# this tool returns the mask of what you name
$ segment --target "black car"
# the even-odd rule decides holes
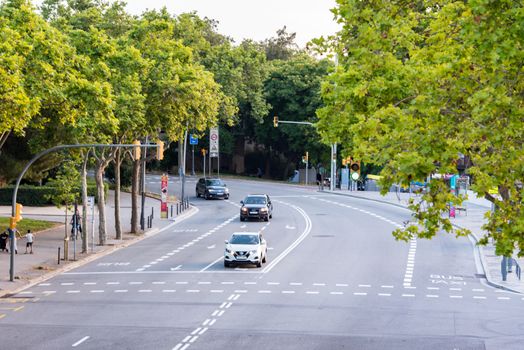
[[[251,218],[267,221],[272,217],[272,213],[273,207],[270,199],[268,195],[264,194],[253,194],[247,196],[244,200],[240,202],[242,206],[240,210],[240,221]]]
[[[200,178],[196,185],[196,196],[198,197],[203,196],[206,200],[212,198],[220,198],[229,199],[229,190],[226,185],[221,179],[215,178],[212,179],[208,178]]]

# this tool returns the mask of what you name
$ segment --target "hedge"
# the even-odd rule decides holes
[[[47,197],[52,195],[55,191],[55,188],[50,186],[40,186],[22,185],[18,188],[17,197],[17,202],[27,206],[43,206],[54,205],[52,201]],[[0,205],[11,205],[14,186],[7,186],[9,187],[0,188]],[[88,185],[88,196],[94,196],[97,202],[97,195],[96,184],[91,181]],[[106,199],[108,192],[108,184],[104,183]],[[80,199],[82,193],[78,192],[78,198]]]

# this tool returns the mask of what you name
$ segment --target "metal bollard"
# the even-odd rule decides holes
[[[173,217],[173,205],[170,206],[171,213],[171,217]]]
[[[151,219],[155,218],[154,217],[154,210],[152,206],[151,211]]]
[[[60,263],[60,247],[58,247],[58,261],[57,259],[59,265]]]
[[[179,213],[179,202],[177,202],[176,205],[176,214],[178,217]]]

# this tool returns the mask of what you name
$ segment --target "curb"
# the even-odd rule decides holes
[[[487,265],[486,259],[482,247],[478,243],[479,239],[470,229],[470,237],[478,244],[473,244],[479,254],[481,266],[484,273],[487,284],[495,288],[504,290],[515,293],[522,294],[522,292],[513,289],[502,285],[492,281],[492,277],[488,269],[486,269]],[[410,210],[408,208],[400,204],[397,204],[377,199],[367,198],[349,194],[340,193],[325,191],[317,191],[323,193],[336,195],[354,198],[366,200],[395,206],[406,210]],[[456,224],[452,224],[453,227],[461,229],[466,229],[461,226]]]
[[[145,239],[152,237],[164,231],[189,218],[198,213],[199,211],[198,207],[191,206],[188,213],[179,218],[162,228],[157,227],[145,232],[145,233],[119,245],[116,245],[101,251],[93,253],[80,260],[70,263],[51,272],[46,273],[29,281],[30,282],[14,290],[0,290],[0,298],[4,297],[7,295],[13,295],[33,286],[56,276],[63,273],[84,265],[93,261],[111,254],[116,251],[130,246]]]

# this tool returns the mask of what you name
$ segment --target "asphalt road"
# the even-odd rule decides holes
[[[319,193],[310,189],[263,182],[232,180],[227,182],[231,192],[230,200],[207,200],[194,198],[194,181],[187,189],[198,212],[183,221],[170,224],[159,234],[30,288],[0,303],[7,316],[0,320],[1,349],[300,349],[457,349],[524,349],[523,296],[500,291],[486,285],[476,264],[473,246],[469,240],[442,235],[432,240],[395,241],[390,232],[410,217],[406,210],[385,204]],[[261,267],[223,268],[224,241],[235,231],[261,231],[269,243],[268,262]],[[274,203],[273,219],[268,222],[239,222],[239,202],[247,193],[269,193]]]

